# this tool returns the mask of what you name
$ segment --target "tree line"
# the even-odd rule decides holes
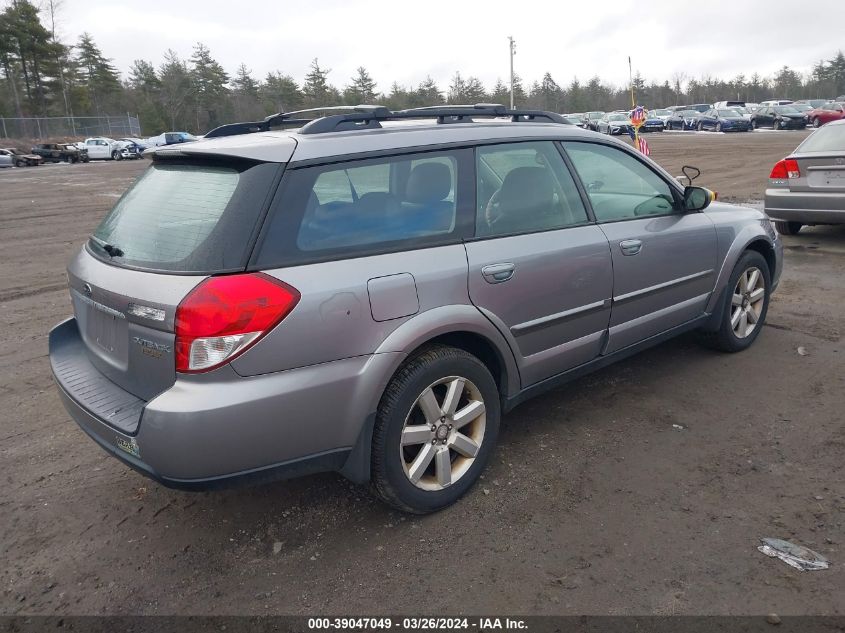
[[[138,113],[144,133],[153,134],[166,130],[182,130],[202,133],[222,123],[256,119],[276,112],[339,104],[379,103],[393,109],[442,104],[510,103],[510,87],[501,78],[490,89],[474,76],[456,72],[446,87],[439,86],[430,76],[414,87],[394,83],[380,86],[363,65],[339,87],[329,79],[332,71],[314,58],[301,84],[289,74],[277,70],[257,79],[244,62],[230,75],[202,42],[195,45],[191,56],[185,60],[172,50],[166,51],[158,65],[148,60],[137,59],[124,77],[87,32],[74,43],[63,42],[56,34],[56,21],[62,0],[44,0],[38,7],[29,0],[12,0],[0,14],[0,117],[105,115],[127,112]],[[708,75],[696,78],[679,71],[661,82],[647,81],[638,73],[632,80],[638,104],[654,107],[730,99],[758,102],[770,98],[832,98],[845,93],[845,57],[841,50],[830,59],[817,62],[809,73],[799,73],[785,65],[771,77],[738,75],[729,81]],[[561,112],[622,109],[631,106],[630,86],[611,86],[596,76],[584,82],[575,78],[562,86],[547,71],[540,79],[529,84],[516,76],[514,88],[515,106]]]

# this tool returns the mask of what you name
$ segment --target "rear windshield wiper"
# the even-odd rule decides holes
[[[109,256],[111,258],[117,257],[121,257],[125,254],[120,248],[114,245],[105,242],[101,240],[93,235],[91,235],[91,239],[97,243]]]

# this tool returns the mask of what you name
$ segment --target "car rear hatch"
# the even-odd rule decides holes
[[[121,198],[68,267],[68,279],[78,334],[87,356],[78,360],[80,367],[64,370],[86,374],[86,362],[118,389],[147,402],[176,381],[175,346],[175,314],[180,302],[209,275],[243,272],[282,169],[279,163],[214,156],[198,158],[180,154],[168,159],[159,158]],[[89,410],[96,411],[98,404],[57,374],[61,387]],[[137,420],[124,422],[122,430],[132,433],[137,427]],[[119,400],[121,396],[106,388],[104,397]]]
[[[821,154],[801,154],[794,157],[798,165],[800,177],[789,179],[790,190],[796,192],[829,193],[845,193],[845,150],[837,153]]]

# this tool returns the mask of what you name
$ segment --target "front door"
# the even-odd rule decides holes
[[[476,150],[477,188],[476,237],[465,244],[469,266],[469,290],[471,300],[499,329],[510,342],[518,364],[523,387],[598,357],[608,324],[612,286],[612,262],[607,241],[601,229],[590,222],[582,200],[557,147],[551,142],[526,142],[480,147]]]
[[[716,280],[717,250],[715,226],[706,213],[681,211],[680,199],[668,182],[632,151],[598,143],[568,142],[563,145],[586,189],[595,215],[610,244],[614,273],[613,301],[606,355],[683,324],[703,314]]]

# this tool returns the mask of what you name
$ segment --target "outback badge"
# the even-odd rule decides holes
[[[117,437],[117,447],[127,453],[137,458],[140,458],[140,449],[136,439],[134,438],[128,438]]]

